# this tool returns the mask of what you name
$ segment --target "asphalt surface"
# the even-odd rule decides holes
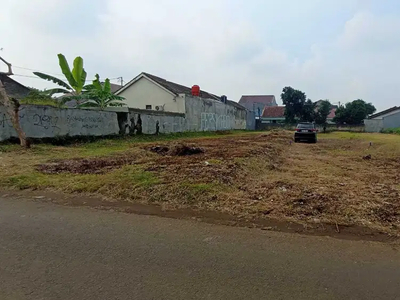
[[[82,208],[61,206],[30,199],[12,199],[3,196],[0,200],[0,300],[35,299],[246,299],[400,299],[400,252],[396,245],[371,242],[340,240],[326,237],[317,237],[214,225],[197,222],[136,215]]]

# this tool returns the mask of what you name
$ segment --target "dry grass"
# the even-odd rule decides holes
[[[109,140],[90,144],[66,147],[57,147],[38,145],[28,152],[14,146],[5,148],[0,155],[1,176],[0,185],[7,188],[32,189],[50,188],[67,192],[94,193],[108,197],[112,201],[120,200],[141,203],[154,203],[169,209],[186,208],[220,211],[248,219],[264,217],[291,220],[307,223],[327,223],[343,225],[361,225],[399,235],[400,217],[400,137],[393,135],[348,133],[332,133],[320,136],[318,144],[290,144],[292,133],[283,131],[273,131],[269,133],[247,133],[223,135],[204,138],[180,140],[186,145],[201,148],[205,152],[188,156],[161,155],[148,150],[156,146],[173,148],[178,144],[174,141],[139,143]],[[365,155],[371,155],[371,160],[363,160]]]

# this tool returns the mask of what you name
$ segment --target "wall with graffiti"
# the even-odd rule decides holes
[[[208,131],[231,130],[247,129],[246,128],[247,111],[236,104],[231,102],[225,103],[216,100],[204,99],[197,97],[185,96],[186,106],[186,117],[188,121],[188,129],[194,131]]]
[[[48,106],[22,105],[20,109],[19,115],[22,128],[28,137],[33,138],[50,138],[60,136],[92,136],[111,135],[118,134],[120,130],[118,123],[117,114],[114,112],[73,109],[60,109]],[[4,107],[0,107],[0,141],[9,139],[11,137],[17,137],[15,130],[14,130],[9,116]]]
[[[82,109],[60,109],[48,106],[26,105],[21,106],[20,113],[20,119],[21,125],[27,136],[31,138],[50,138],[64,136],[102,136],[122,134],[152,134],[194,131],[213,131],[226,130],[249,129],[246,122],[248,118],[247,111],[236,104],[222,102],[215,100],[185,96],[186,113],[177,113],[149,110],[131,109],[125,108],[118,110],[106,111]],[[4,107],[0,107],[0,142],[17,136],[10,119]]]
[[[246,129],[247,110],[231,104],[226,104],[216,100],[204,99],[197,97],[185,96],[186,113],[184,114],[156,111],[133,109],[129,109],[129,116],[125,121],[126,123],[124,128],[128,128],[125,132],[135,133],[140,132],[146,134],[153,134],[192,131],[214,131],[231,130]]]

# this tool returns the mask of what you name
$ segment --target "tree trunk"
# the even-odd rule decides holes
[[[0,81],[0,105],[4,105],[6,108],[7,112],[10,117],[12,124],[18,135],[20,142],[21,147],[30,148],[30,144],[29,140],[27,140],[26,136],[20,125],[19,114],[19,106],[20,106],[19,102],[15,99],[10,99],[7,94],[5,90],[4,86],[1,80]]]

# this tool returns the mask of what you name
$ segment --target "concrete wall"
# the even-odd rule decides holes
[[[231,104],[226,104],[219,101],[189,96],[185,96],[186,105],[186,113],[176,113],[128,108],[110,108],[110,111],[104,111],[84,109],[60,109],[48,106],[25,105],[21,106],[20,117],[21,126],[29,138],[50,138],[60,136],[93,136],[112,135],[128,133],[137,133],[139,127],[141,132],[145,134],[166,133],[190,131],[207,131],[247,129],[254,129],[254,124],[246,120],[251,117],[254,122],[254,116],[248,116],[247,110],[239,108]],[[4,107],[0,107],[0,141],[6,140],[17,135],[8,116]]]
[[[246,130],[255,130],[256,128],[256,124],[255,113],[251,111],[247,111],[246,126]]]
[[[113,112],[72,109],[60,109],[48,106],[22,105],[20,111],[20,120],[22,128],[28,137],[33,138],[48,138],[60,136],[97,136],[118,134],[120,130],[118,123],[117,113]],[[4,106],[0,106],[0,141],[6,140],[12,137],[18,137],[13,127],[9,117]]]
[[[216,100],[206,99],[198,98],[200,97],[185,96],[186,106],[186,116],[187,120],[186,129],[189,131],[206,131],[229,130],[247,129],[246,128],[247,111],[244,109],[240,109],[232,105],[226,104]]]
[[[122,127],[126,128],[125,131],[127,133],[132,132],[130,133],[138,132],[136,127],[139,123],[141,126],[142,133],[147,134],[156,134],[158,126],[158,133],[165,133],[182,132],[186,131],[186,121],[185,114],[174,113],[166,112],[162,112],[143,110],[133,109],[129,109],[129,115],[125,121],[127,123]]]
[[[185,113],[185,106],[184,97],[180,96],[177,96],[158,85],[154,83],[146,78],[142,78],[124,90],[123,90],[117,95],[124,97],[127,105],[130,108],[142,109],[146,109],[146,105],[151,105],[153,111],[156,106],[161,106],[166,111],[180,113]]]
[[[186,113],[184,114],[143,110],[134,109],[130,109],[129,117],[125,120],[126,124],[121,126],[127,128],[125,132],[132,131],[136,131],[139,123],[143,134],[154,134],[158,131],[160,133],[182,132],[189,131],[209,131],[226,130],[247,129],[247,111],[228,104],[223,103],[215,100],[198,98],[198,97],[185,96],[186,106]]]
[[[383,123],[383,119],[366,119],[364,120],[365,130],[367,132],[381,132],[383,129],[384,128]]]

